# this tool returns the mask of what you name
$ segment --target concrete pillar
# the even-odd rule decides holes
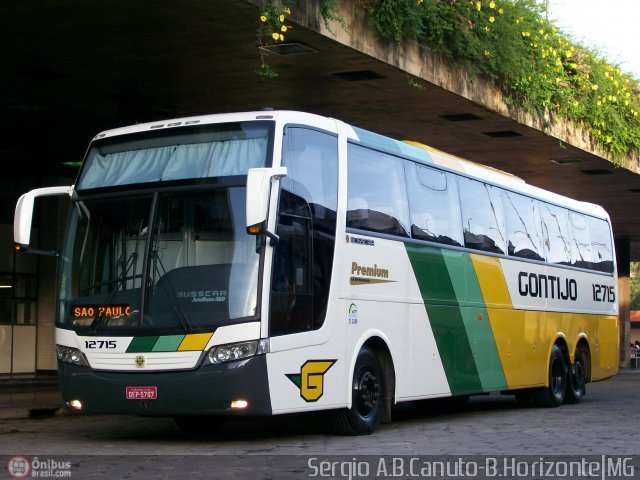
[[[615,239],[616,258],[618,273],[618,288],[619,310],[620,342],[620,366],[624,368],[629,368],[630,364],[630,298],[630,240],[626,239]]]

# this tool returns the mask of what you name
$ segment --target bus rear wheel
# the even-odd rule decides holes
[[[551,351],[548,374],[548,386],[537,389],[533,392],[536,405],[540,407],[551,408],[560,406],[564,401],[567,389],[567,369],[563,354],[558,345],[554,345]]]
[[[586,370],[583,356],[580,350],[576,349],[574,356],[574,362],[568,370],[567,379],[567,389],[564,402],[570,404],[576,404],[580,402],[586,393]]]
[[[354,370],[351,390],[352,402],[351,408],[336,411],[332,418],[332,424],[335,432],[344,435],[367,435],[372,433],[379,424],[384,409],[386,380],[380,360],[375,351],[367,347],[363,347],[357,357]]]

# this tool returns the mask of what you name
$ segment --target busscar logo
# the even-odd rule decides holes
[[[135,366],[139,368],[141,368],[145,367],[145,358],[143,355],[139,355],[135,357]]]
[[[301,397],[308,402],[314,402],[321,398],[323,394],[324,374],[335,364],[337,360],[308,360],[301,366],[299,374],[285,374],[299,389]]]

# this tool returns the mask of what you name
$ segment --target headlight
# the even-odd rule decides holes
[[[86,358],[82,352],[76,348],[69,347],[60,345],[56,345],[57,353],[57,358],[62,362],[80,366],[89,366]]]
[[[266,339],[230,344],[212,347],[209,351],[207,357],[208,361],[212,364],[218,364],[238,360],[267,352],[269,344],[267,339]]]

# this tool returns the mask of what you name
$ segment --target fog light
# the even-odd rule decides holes
[[[71,401],[67,402],[68,405],[71,409],[76,410],[81,410],[82,408],[82,402],[79,400],[69,400]]]
[[[234,409],[244,409],[248,407],[248,402],[245,400],[235,400],[231,402],[231,408]]]

